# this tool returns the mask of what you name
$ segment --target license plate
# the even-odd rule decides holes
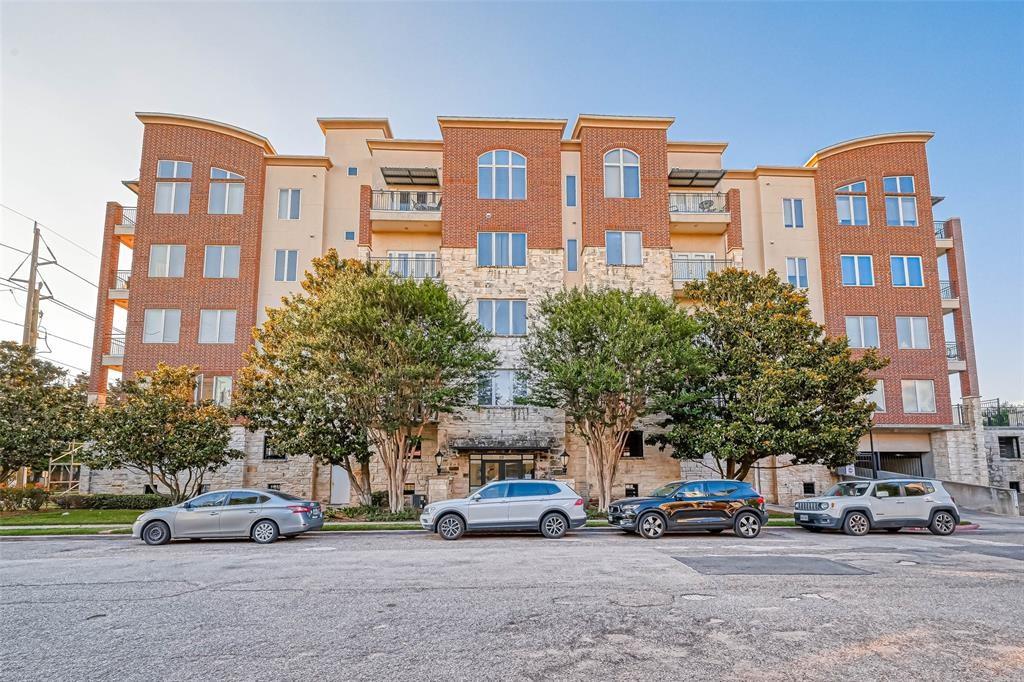
[[[809,519],[808,515],[802,515],[804,514],[800,515],[799,516],[799,520],[804,521],[810,520]]]
[[[318,518],[321,516],[321,512],[318,510],[314,510],[310,513],[311,518]]]

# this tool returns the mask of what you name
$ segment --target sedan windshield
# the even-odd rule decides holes
[[[680,483],[669,483],[655,490],[651,493],[651,497],[664,497],[671,496],[680,487]]]
[[[846,497],[861,496],[865,494],[870,486],[870,484],[865,482],[843,482],[835,485],[824,494],[825,497]]]

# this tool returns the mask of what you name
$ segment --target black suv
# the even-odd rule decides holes
[[[616,500],[609,505],[609,523],[624,530],[637,532],[646,539],[659,539],[666,531],[699,530],[715,533],[731,528],[736,535],[746,538],[756,538],[768,519],[763,497],[747,482],[733,480],[674,481],[653,491],[650,496]]]

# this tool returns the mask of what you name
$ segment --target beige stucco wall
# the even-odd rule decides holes
[[[691,169],[722,169],[722,154],[718,152],[674,152],[670,151],[668,154],[668,166],[671,171],[672,168]]]
[[[391,232],[374,232],[372,242],[372,257],[386,257],[390,251],[428,252],[439,253],[440,249],[441,237],[440,233],[423,233],[411,232],[407,233]]]
[[[579,250],[582,244],[581,230],[582,222],[581,208],[582,202],[580,179],[580,156],[578,151],[561,151],[562,239],[563,248],[566,244],[567,239],[577,239],[577,272],[571,273],[564,269],[564,282],[566,286],[579,286],[583,285],[582,266]],[[570,207],[566,205],[566,186],[565,177],[573,174],[576,178],[576,207]]]
[[[309,269],[312,259],[323,254],[324,205],[325,201],[326,169],[310,167],[267,166],[259,281],[257,321],[261,323],[266,320],[265,307],[278,307],[282,296],[299,290],[303,272]],[[274,280],[275,270],[275,252],[279,249],[298,249],[297,268],[297,280],[293,282],[278,282]],[[278,218],[279,189],[300,189],[300,218],[296,220],[283,220]]]
[[[358,248],[360,185],[372,185],[375,177],[380,175],[365,140],[384,138],[386,133],[380,128],[363,129],[327,129],[325,133],[325,155],[331,159],[333,167],[327,172],[324,235],[323,240],[325,248],[335,247],[341,256],[347,258],[357,257]],[[344,240],[345,231],[354,231],[358,239],[351,241]],[[348,169],[351,165],[358,169],[357,176],[348,176]]]
[[[725,235],[687,234],[672,233],[671,238],[671,252],[676,253],[714,253],[716,259],[725,259]]]

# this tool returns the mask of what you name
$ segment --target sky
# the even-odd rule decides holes
[[[63,267],[95,283],[106,201],[136,204],[120,181],[138,176],[142,129],[134,111],[175,112],[223,121],[266,135],[281,153],[322,154],[324,141],[315,117],[387,116],[397,137],[438,139],[437,115],[548,117],[573,119],[580,113],[675,116],[669,139],[728,141],[726,168],[803,164],[815,150],[854,137],[892,131],[934,130],[928,149],[933,193],[947,197],[936,209],[936,218],[963,218],[972,313],[983,397],[1024,401],[1024,3],[556,3],[96,3],[0,2],[0,203],[45,224],[43,235]],[[44,275],[57,300],[86,316],[44,301],[44,356],[73,368],[88,368],[97,289],[59,266],[45,266]],[[31,244],[31,222],[5,208],[0,212],[0,277],[10,276]],[[20,339],[25,295],[0,285],[0,339]]]

